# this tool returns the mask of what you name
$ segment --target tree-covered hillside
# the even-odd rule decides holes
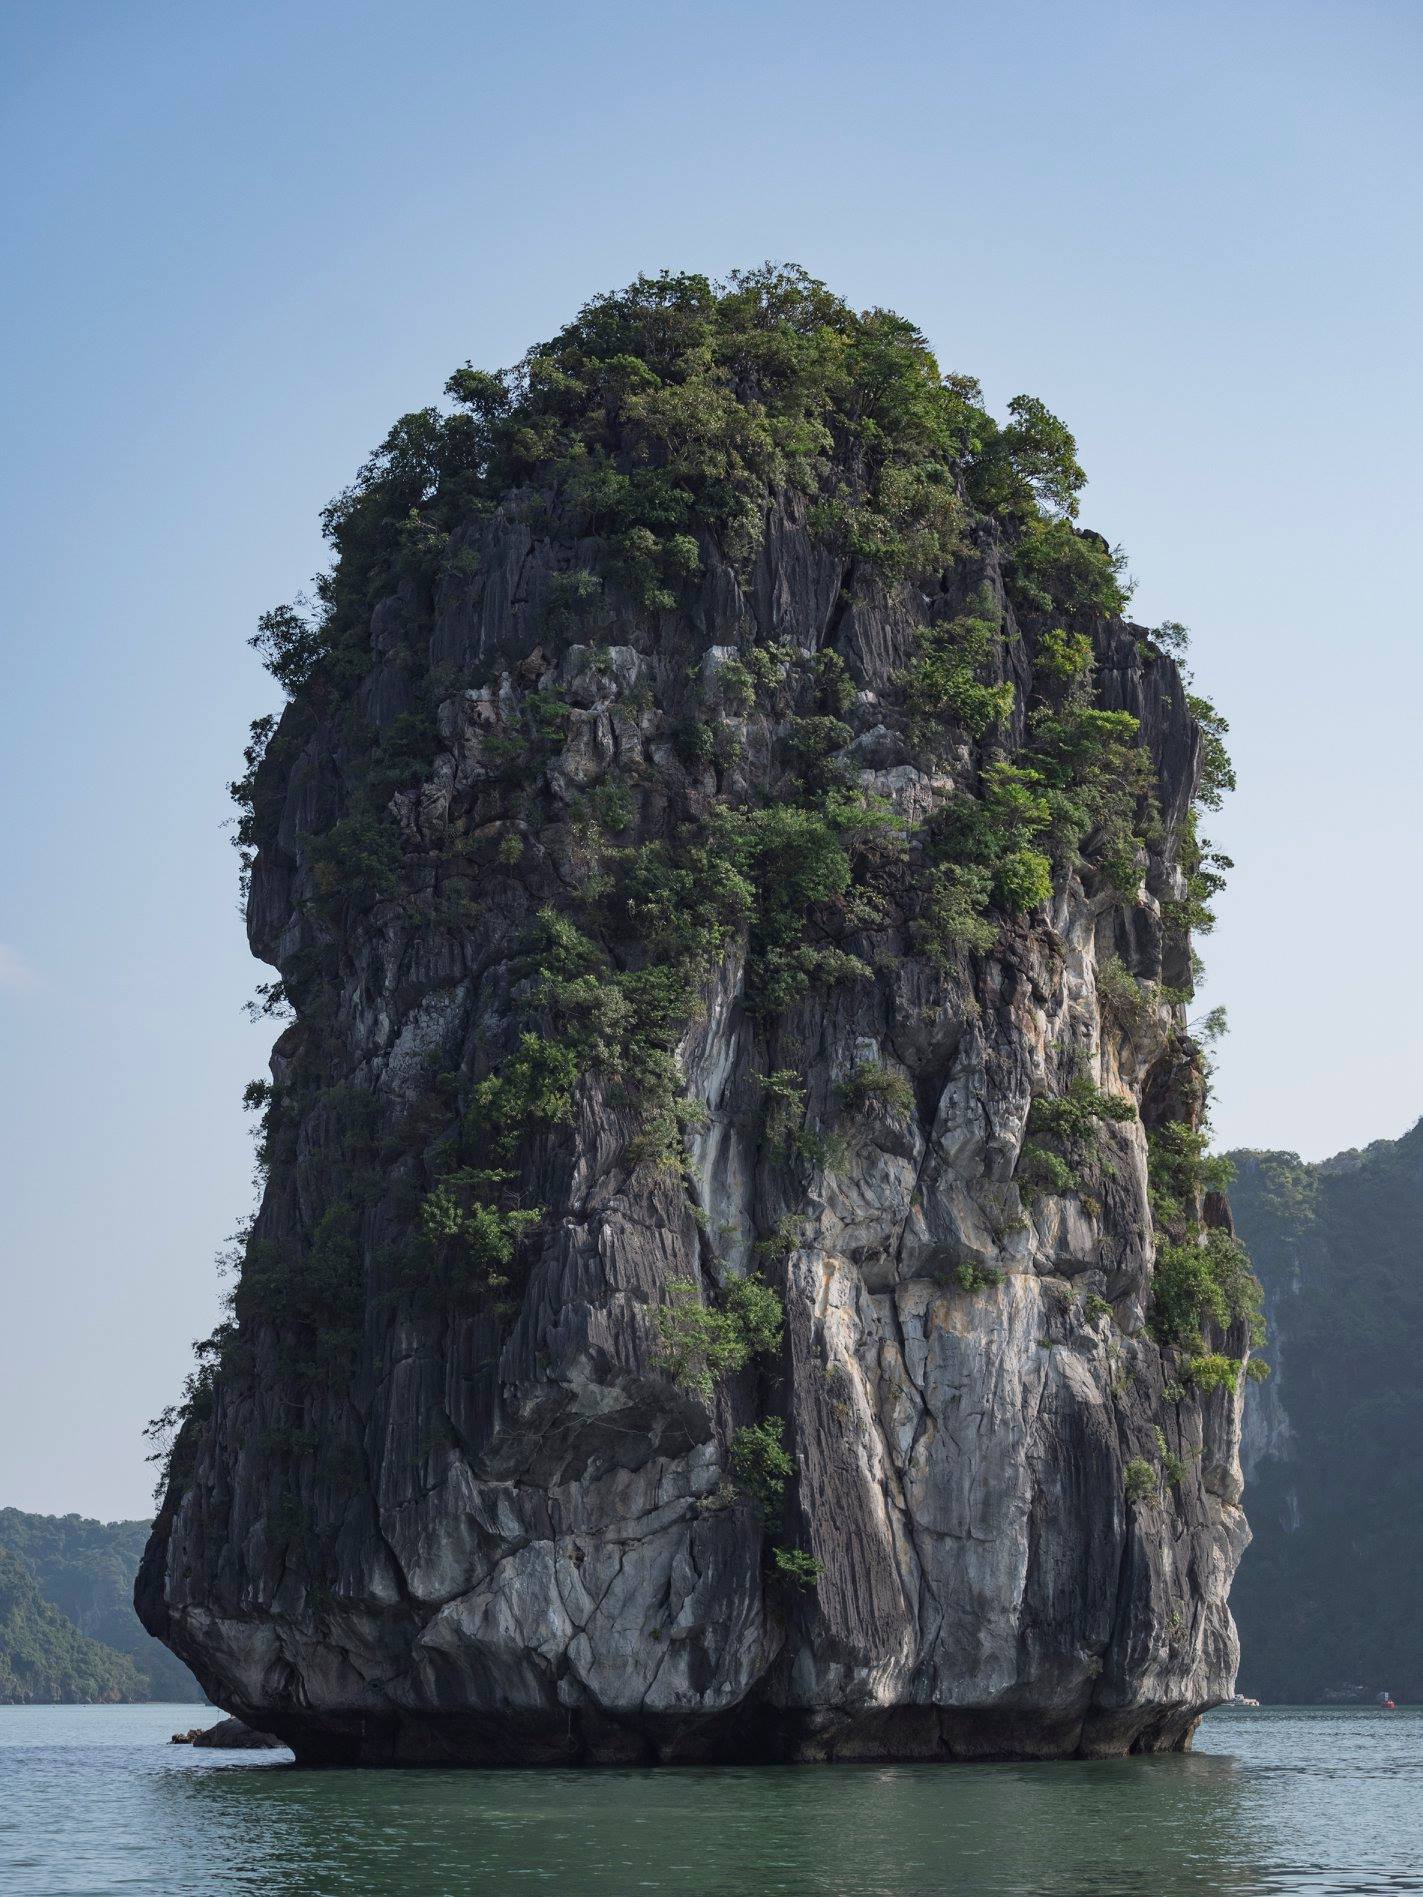
[[[1309,1166],[1286,1152],[1240,1152],[1230,1199],[1266,1292],[1275,1380],[1247,1397],[1247,1506],[1255,1541],[1243,1560],[1231,1599],[1242,1639],[1241,1689],[1271,1700],[1310,1701],[1351,1688],[1423,1700],[1423,1625],[1416,1611],[1423,1550],[1423,1222],[1423,1128],[1423,1121],[1405,1136]]]
[[[7,1703],[132,1701],[147,1697],[145,1683],[131,1660],[83,1634],[41,1595],[29,1568],[16,1555],[0,1545],[0,1700]]]
[[[19,1570],[28,1576],[32,1590],[62,1626],[67,1623],[67,1640],[77,1653],[91,1646],[125,1684],[125,1690],[52,1693],[12,1690],[11,1674],[20,1679],[19,1654],[8,1619],[0,1636],[0,1699],[107,1698],[199,1701],[203,1693],[187,1669],[140,1625],[132,1604],[133,1581],[149,1528],[143,1521],[103,1523],[71,1515],[60,1517],[30,1514],[10,1508],[0,1510],[0,1556],[8,1559],[12,1586],[20,1589]],[[110,1677],[102,1668],[92,1676],[101,1683]]]

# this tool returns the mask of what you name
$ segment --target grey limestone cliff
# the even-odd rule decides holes
[[[955,477],[952,528],[932,560],[876,561],[815,505],[846,442],[833,420],[813,479],[768,481],[751,534],[735,542],[693,512],[665,590],[607,559],[609,532],[560,476],[533,473],[438,515],[435,553],[410,548],[432,480],[362,594],[329,601],[327,642],[256,765],[249,934],[295,1015],[273,1050],[264,1189],[234,1314],[195,1381],[137,1594],[141,1614],[223,1707],[314,1761],[471,1763],[1089,1756],[1184,1746],[1201,1712],[1233,1690],[1238,1647],[1226,1598],[1242,1547],[1239,1390],[1202,1381],[1150,1325],[1158,1244],[1148,1184],[1148,1134],[1198,1123],[1204,1088],[1180,1001],[1190,982],[1181,851],[1201,767],[1202,736],[1174,661],[1102,599],[1063,601],[1023,582],[1023,523]],[[1145,761],[1127,878],[1102,868],[1103,805],[1064,846],[1036,825],[1051,884],[1014,903],[1000,869],[964,881],[948,812],[988,808],[993,760],[1024,762],[1075,667],[1093,714],[1118,711]],[[778,1345],[681,1378],[668,1342],[679,1297],[714,1313],[748,1273],[772,1288],[784,1314]],[[744,884],[719,905],[689,992],[636,1081],[618,1007],[644,1008],[658,941],[710,903],[733,859]],[[911,668],[969,620],[994,630],[967,648],[977,688],[1011,687],[988,717],[944,706],[927,736]],[[849,873],[805,884],[801,857],[766,844],[768,813],[827,811]],[[733,1445],[773,1418],[793,1469],[767,1493],[738,1480]],[[511,1131],[512,1091],[560,1046],[577,1056]],[[739,857],[702,847],[735,819],[754,840]],[[551,916],[577,925],[550,962]],[[1237,1320],[1210,1347],[1247,1354]]]

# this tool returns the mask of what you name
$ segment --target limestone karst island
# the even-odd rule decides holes
[[[165,1491],[137,1584],[139,1614],[223,1709],[291,1744],[299,1761],[366,1764],[1052,1758],[1185,1748],[1203,1711],[1232,1695],[1238,1652],[1227,1594],[1247,1537],[1238,1447],[1262,1303],[1207,1146],[1208,1059],[1191,1029],[1195,949],[1224,869],[1201,827],[1231,781],[1219,716],[1181,674],[1179,628],[1134,625],[1121,557],[1076,516],[1082,477],[1069,428],[1029,395],[994,420],[970,375],[944,374],[911,321],[849,306],[793,268],[660,277],[596,300],[510,374],[456,369],[442,405],[404,416],[323,516],[334,559],[314,601],[269,612],[258,642],[289,703],[254,726],[238,797],[249,929],[276,1035],[269,1078],[250,1089],[266,1182],[229,1307],[173,1411]]]

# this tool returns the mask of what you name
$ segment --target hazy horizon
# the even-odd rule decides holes
[[[1417,95],[1423,14],[1392,5],[1008,6],[743,6],[495,9],[453,4],[94,8],[61,2],[0,18],[8,254],[4,509],[8,616],[0,1027],[5,1053],[0,1505],[113,1520],[149,1511],[142,1423],[176,1396],[221,1290],[211,1259],[250,1205],[251,1148],[239,1098],[273,1038],[240,1011],[265,969],[247,956],[225,823],[248,721],[279,701],[245,642],[260,611],[297,593],[324,559],[317,516],[400,412],[432,402],[456,364],[508,365],[598,292],[664,266],[722,273],[770,257],[799,262],[857,305],[890,304],[923,327],[945,369],[978,375],[997,414],[1019,390],[1039,395],[1074,428],[1089,479],[1081,520],[1125,545],[1138,585],[1131,616],[1190,624],[1195,676],[1228,717],[1241,789],[1207,827],[1237,865],[1211,938],[1200,1010],[1225,1003],[1233,1030],[1219,1050],[1216,1143],[1329,1154],[1407,1132],[1422,1112],[1423,1023],[1379,992],[1423,920],[1412,864],[1423,755],[1414,726],[1422,673],[1412,561],[1420,416]]]

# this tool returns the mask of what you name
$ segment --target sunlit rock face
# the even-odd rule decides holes
[[[391,574],[364,614],[349,675],[296,695],[259,770],[249,933],[296,1011],[274,1051],[268,1176],[237,1300],[239,1329],[185,1431],[139,1582],[139,1611],[223,1707],[314,1761],[489,1763],[1088,1756],[1185,1746],[1202,1711],[1232,1692],[1238,1651],[1226,1597],[1244,1542],[1236,1391],[1199,1392],[1149,1330],[1156,1239],[1148,1196],[1147,1132],[1201,1113],[1199,1061],[1182,1028],[1179,838],[1196,786],[1201,739],[1173,661],[1117,615],[1032,607],[1013,589],[1002,525],[966,504],[956,544],[932,572],[888,578],[824,533],[802,493],[773,496],[753,555],[733,560],[708,530],[670,608],[599,580],[596,538],[558,495],[515,494],[454,524],[437,573]],[[852,885],[802,904],[803,940],[855,959],[766,1005],[756,907],[730,916],[669,1039],[682,1161],[645,1157],[647,1106],[617,1057],[584,1042],[561,1111],[451,1159],[481,1082],[509,1077],[526,1032],[556,1033],[532,947],[541,913],[568,914],[624,973],[657,959],[637,930],[598,934],[599,879],[616,889],[632,850],[686,851],[728,811],[818,807],[831,792],[874,799],[876,837],[852,850]],[[1028,743],[1044,638],[1066,623],[1089,639],[1092,704],[1134,716],[1152,791],[1134,889],[1103,874],[1088,837],[1056,863],[1050,897],[1019,914],[990,907],[987,941],[935,940],[916,907],[931,876],[934,817]],[[923,734],[905,701],[920,632],[973,612],[999,628],[981,676],[1015,688],[994,731]],[[694,1388],[670,1371],[663,1314],[684,1282],[713,1310],[751,1272],[782,1300],[780,1344]],[[489,1202],[530,1212],[507,1261],[452,1276],[425,1208],[440,1181],[482,1169]],[[1093,1123],[1072,1174],[1029,1186],[1023,1155],[1034,1098],[1059,1098],[1075,1080],[1134,1109]],[[414,766],[378,781],[381,875],[334,863],[330,836],[413,720],[425,734]],[[793,1469],[768,1505],[739,1482],[733,1444],[775,1418]],[[769,650],[754,692],[727,690],[727,664]],[[768,1076],[794,1097],[789,1127],[768,1112]],[[1113,1010],[1098,985],[1107,963],[1134,1000]],[[576,573],[591,575],[581,618],[561,610]],[[825,712],[823,653],[845,682]],[[1130,1495],[1129,1467],[1147,1464],[1156,1487]],[[803,733],[824,720],[812,768]]]

